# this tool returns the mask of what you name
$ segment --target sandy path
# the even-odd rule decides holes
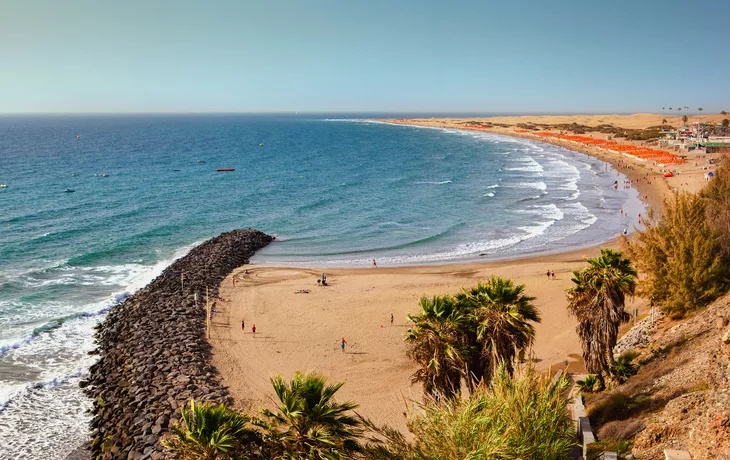
[[[347,382],[340,392],[340,398],[353,400],[361,405],[360,412],[378,422],[404,428],[405,400],[420,400],[420,388],[410,385],[409,378],[416,367],[405,355],[404,334],[409,326],[405,315],[418,312],[418,299],[423,295],[453,294],[495,273],[527,285],[527,293],[538,298],[535,302],[544,319],[537,327],[537,340],[533,351],[538,369],[564,367],[565,360],[569,361],[571,370],[581,371],[580,346],[574,330],[576,321],[566,314],[565,290],[570,284],[571,270],[581,267],[583,258],[598,255],[597,247],[573,252],[521,260],[476,264],[366,269],[326,269],[329,286],[320,287],[315,283],[322,270],[260,266],[246,266],[253,274],[244,277],[242,268],[236,271],[237,286],[232,289],[230,277],[224,282],[217,308],[221,312],[212,323],[211,342],[214,349],[214,363],[224,376],[224,383],[229,386],[239,408],[247,410],[271,405],[272,390],[268,379],[278,373],[288,376],[297,370],[318,371],[333,380]],[[343,354],[338,347],[343,336],[349,345]],[[557,280],[546,279],[546,270],[555,270]],[[246,320],[246,332],[241,331],[241,319]],[[645,302],[637,300],[636,306],[644,310]],[[310,289],[310,294],[294,293],[301,289]],[[257,329],[256,338],[250,331],[255,322]],[[391,311],[396,319],[391,327],[389,320]]]

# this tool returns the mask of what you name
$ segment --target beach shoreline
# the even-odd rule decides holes
[[[572,271],[582,268],[585,259],[599,255],[601,248],[620,249],[618,239],[613,238],[598,244],[546,254],[524,254],[497,260],[444,262],[402,266],[359,267],[248,265],[238,268],[224,280],[216,306],[218,313],[211,326],[213,360],[233,398],[237,409],[253,412],[263,407],[272,408],[273,396],[269,379],[279,374],[287,376],[298,370],[319,372],[333,381],[345,381],[340,397],[360,403],[359,412],[377,423],[386,423],[406,433],[406,416],[421,396],[420,387],[409,383],[416,366],[407,356],[403,335],[408,327],[407,315],[419,312],[418,300],[421,296],[452,295],[493,275],[506,277],[526,286],[527,294],[536,297],[535,304],[544,319],[536,327],[536,340],[531,353],[534,367],[542,372],[564,368],[571,372],[584,373],[580,343],[575,332],[576,320],[567,313],[565,291],[571,285]],[[595,157],[607,162],[631,180],[645,203],[656,211],[661,211],[662,201],[673,188],[692,189],[680,181],[669,182],[658,170],[623,157],[550,139],[536,139],[503,129],[494,129],[487,132],[546,142]],[[648,302],[640,297],[627,302],[626,311],[648,312]],[[451,129],[465,129],[455,124],[434,126],[414,123],[397,123]],[[342,353],[337,346],[342,337],[351,345]],[[328,286],[323,288],[315,281],[326,273]],[[257,330],[255,336],[250,329],[255,323]]]

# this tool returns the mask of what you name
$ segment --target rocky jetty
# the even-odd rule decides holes
[[[93,458],[114,459],[157,459],[166,457],[160,441],[171,421],[179,417],[179,407],[192,398],[202,401],[229,402],[230,397],[210,359],[210,347],[205,337],[206,323],[205,298],[207,286],[211,299],[216,296],[221,282],[233,269],[247,263],[255,251],[269,244],[274,238],[255,229],[230,231],[206,241],[175,262],[146,287],[113,308],[103,323],[98,326],[96,337],[99,361],[91,367],[89,376],[82,384],[86,392],[94,401],[90,452]]]

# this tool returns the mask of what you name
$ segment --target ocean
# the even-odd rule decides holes
[[[625,178],[597,159],[544,143],[482,132],[400,126],[335,116],[211,115],[114,115],[0,116],[0,185],[0,252],[0,458],[58,459],[86,440],[89,402],[77,386],[93,362],[93,330],[111,306],[147,283],[197,243],[230,229],[254,227],[277,237],[277,241],[258,253],[253,262],[265,264],[370,267],[373,258],[382,266],[490,260],[566,250],[596,244],[631,228],[642,208],[635,190],[611,187]],[[234,172],[216,172],[216,168],[235,168]]]

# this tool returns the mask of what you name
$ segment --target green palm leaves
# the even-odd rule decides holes
[[[522,356],[534,342],[535,330],[531,322],[539,323],[541,319],[537,310],[531,302],[536,298],[524,295],[524,285],[515,286],[511,280],[493,276],[487,285],[479,282],[476,288],[466,289],[455,297],[457,302],[465,306],[470,312],[476,331],[475,344],[479,352],[478,357],[479,364],[474,373],[478,380],[490,381],[498,365],[502,364],[510,376],[514,370],[514,361]]]
[[[468,343],[463,334],[468,319],[451,297],[443,296],[430,299],[423,297],[420,301],[422,312],[416,316],[409,315],[409,319],[415,324],[408,331],[404,340],[409,344],[407,355],[422,366],[412,375],[412,382],[422,382],[425,393],[437,397],[449,397],[459,392],[461,384],[461,378],[466,375],[469,352]]]
[[[351,402],[335,403],[334,396],[344,383],[328,384],[325,378],[316,374],[308,374],[297,372],[288,383],[280,376],[270,381],[279,400],[278,411],[263,410],[260,418],[251,419],[230,410],[224,405],[216,405],[191,401],[181,410],[181,421],[173,424],[169,435],[162,443],[181,458],[189,460],[270,459],[306,459],[337,460],[349,458],[362,450],[358,441],[363,435],[361,418],[351,411],[359,406]]]
[[[271,381],[280,404],[277,412],[266,410],[262,411],[263,417],[255,422],[259,427],[263,428],[265,443],[272,448],[267,457],[289,459],[303,458],[314,459],[340,459],[360,450],[358,439],[362,434],[361,420],[350,413],[359,406],[351,402],[338,403],[333,400],[335,395],[344,383],[327,384],[326,379],[316,374],[306,374],[298,372],[287,383],[280,375]]]
[[[599,257],[587,260],[588,266],[581,270],[575,272],[572,280],[575,285],[567,290],[568,311],[578,319],[577,332],[582,344],[583,356],[587,370],[595,374],[603,382],[603,375],[608,375],[614,364],[613,349],[617,343],[619,325],[630,318],[624,308],[626,295],[633,295],[636,288],[636,272],[628,259],[622,258],[622,253],[603,248]]]
[[[224,404],[216,405],[209,403],[202,403],[192,400],[181,409],[181,421],[172,424],[170,431],[171,436],[164,441],[165,446],[185,459],[194,460],[210,460],[235,458],[236,453],[240,451],[246,438],[252,434],[251,430],[247,428],[248,418],[231,411]]]
[[[421,366],[412,377],[413,382],[422,382],[426,396],[438,398],[452,397],[460,392],[462,377],[472,389],[480,381],[490,382],[498,366],[502,364],[510,375],[514,372],[514,363],[533,343],[535,332],[531,322],[539,322],[541,317],[531,302],[535,299],[525,295],[523,285],[515,286],[511,280],[493,276],[488,283],[479,283],[475,288],[465,289],[454,297],[446,296],[420,299],[421,313],[408,317],[415,324],[409,330],[405,339],[409,346],[408,355]]]

